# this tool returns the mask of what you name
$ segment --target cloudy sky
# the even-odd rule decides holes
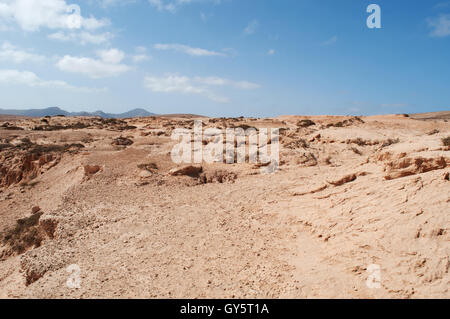
[[[37,108],[56,106],[72,111],[91,111],[99,109],[110,112],[123,112],[138,106],[157,113],[194,113],[215,116],[270,116],[284,114],[370,114],[420,112],[450,109],[450,1],[363,0],[49,0],[0,0],[0,108]],[[382,29],[370,29],[366,27],[367,5],[377,3],[381,8]]]

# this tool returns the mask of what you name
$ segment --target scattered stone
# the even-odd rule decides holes
[[[307,186],[300,189],[298,189],[291,194],[293,196],[303,196],[309,194],[314,194],[320,192],[324,190],[329,186],[325,184],[324,185],[309,187]]]
[[[340,186],[347,183],[351,182],[357,179],[357,178],[356,174],[349,174],[351,175],[347,175],[339,179],[332,181],[328,181],[329,184],[336,186]]]
[[[94,175],[100,171],[101,169],[101,167],[97,165],[85,165],[84,168],[85,176],[89,177]]]
[[[182,176],[199,177],[199,175],[202,171],[203,170],[201,166],[194,166],[191,165],[180,168],[175,168],[169,171],[169,175],[172,176]]]
[[[31,211],[32,214],[35,214],[39,212],[40,210],[41,212],[41,208],[38,206],[34,206]]]

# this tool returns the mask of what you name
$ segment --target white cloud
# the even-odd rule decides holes
[[[273,49],[269,49],[271,50],[268,50],[267,55],[273,55],[277,52]]]
[[[134,63],[138,63],[146,61],[147,61],[151,58],[148,55],[144,54],[137,54],[132,57]]]
[[[439,16],[434,18],[430,18],[427,20],[428,24],[428,25],[432,30],[430,34],[433,37],[443,37],[450,36],[450,14],[443,14]]]
[[[220,52],[212,51],[200,48],[196,48],[181,44],[157,44],[153,47],[158,50],[172,50],[184,53],[193,56],[226,56],[226,54]]]
[[[175,10],[176,6],[172,3],[163,1],[164,0],[148,0],[151,5],[155,7],[160,11],[162,11],[166,10],[171,12],[175,12]]]
[[[433,8],[436,9],[441,9],[450,7],[450,1],[446,1],[448,2],[441,2],[436,4]]]
[[[17,23],[24,31],[37,31],[42,27],[53,29],[87,29],[92,30],[109,24],[109,20],[99,20],[91,16],[87,17],[82,16],[80,6],[76,4],[67,4],[65,0],[1,0],[4,2],[0,4],[0,20]]]
[[[158,10],[161,11],[168,11],[172,13],[175,13],[178,8],[182,5],[190,4],[194,3],[203,2],[210,2],[216,4],[216,5],[221,3],[221,0],[148,0],[149,3]]]
[[[132,56],[132,59],[135,64],[138,63],[150,60],[152,58],[148,55],[147,54],[147,50],[146,48],[142,46],[138,46],[137,48],[136,46],[136,54]]]
[[[147,76],[145,79],[145,86],[149,88],[155,92],[166,92],[164,93],[176,92],[189,93],[200,94],[205,92],[205,89],[201,87],[197,87],[193,85],[191,79],[185,76],[169,75],[165,77],[153,77]]]
[[[323,42],[322,45],[326,46],[334,44],[338,41],[338,37],[336,36],[334,36],[329,39]]]
[[[17,64],[27,62],[42,62],[46,57],[32,53],[19,49],[13,45],[8,42],[4,42],[0,49],[0,61],[10,61]]]
[[[112,6],[121,5],[125,5],[133,3],[136,3],[136,0],[97,0],[97,1],[101,7],[106,8]]]
[[[111,64],[118,64],[123,60],[125,56],[124,52],[121,51],[117,49],[111,49],[109,50],[101,50],[97,52],[97,54],[101,59],[104,62]]]
[[[148,88],[154,92],[171,93],[198,94],[204,96],[213,101],[220,103],[225,103],[229,102],[229,98],[218,95],[211,90],[211,86],[232,86],[241,89],[254,89],[259,87],[259,85],[245,81],[241,81],[237,82],[217,77],[200,77],[190,78],[185,76],[173,75],[167,75],[163,77],[157,77],[147,76],[144,80],[144,86]]]
[[[241,89],[249,90],[252,89],[256,89],[260,87],[258,84],[246,81],[233,81],[231,80],[218,77],[195,77],[194,79],[196,82],[210,86],[232,86]]]
[[[95,89],[80,87],[73,86],[64,81],[55,80],[51,81],[41,80],[35,73],[27,71],[23,71],[8,69],[0,69],[0,83],[12,84],[25,85],[31,87],[51,88],[58,89],[63,89],[74,90],[84,92],[94,92],[103,91],[107,89]]]
[[[77,32],[68,32],[58,31],[60,32],[53,33],[47,36],[51,39],[65,42],[69,41],[79,43],[83,45],[90,44],[101,44],[108,43],[114,36],[108,32],[96,34],[87,31]]]
[[[244,30],[244,34],[247,35],[251,35],[255,33],[259,27],[259,23],[258,20],[254,20],[250,22]]]
[[[68,55],[65,56],[58,61],[56,65],[60,70],[68,72],[83,74],[95,79],[100,78],[117,76],[130,70],[130,66],[121,63],[125,56],[125,55],[122,51],[115,49],[111,49],[109,50],[103,50],[97,52],[98,59],[83,57],[75,57]]]

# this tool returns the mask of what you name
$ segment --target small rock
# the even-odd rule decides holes
[[[34,206],[31,211],[31,212],[33,215],[41,211],[41,208],[38,206]]]
[[[85,176],[91,176],[95,174],[100,171],[101,167],[97,165],[85,165],[84,168]]]
[[[142,171],[139,173],[139,177],[142,178],[147,178],[152,176],[153,175],[150,171],[144,170],[146,171]]]
[[[202,167],[200,166],[194,166],[191,165],[180,168],[175,168],[169,171],[169,175],[174,176],[184,176],[182,175],[193,177],[198,177],[199,175],[202,171]]]
[[[333,185],[336,186],[340,186],[347,183],[351,182],[357,179],[357,178],[356,174],[351,174],[343,177],[334,181],[328,181],[328,183]]]
[[[450,173],[448,172],[447,171],[444,175],[444,180],[445,180],[449,181],[450,179]]]

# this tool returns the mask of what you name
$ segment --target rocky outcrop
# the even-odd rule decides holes
[[[386,164],[385,169],[386,175],[383,177],[387,180],[391,180],[413,175],[424,173],[435,170],[444,169],[450,164],[450,160],[442,156],[434,158],[429,158],[417,157],[415,158],[407,157],[391,161]]]
[[[0,187],[9,187],[10,185],[17,184],[21,182],[28,182],[39,176],[44,171],[49,169],[59,163],[61,158],[60,154],[53,153],[47,154],[26,153],[24,154],[16,153],[18,154],[5,154],[0,155]]]
[[[328,181],[328,183],[334,186],[340,186],[345,184],[356,180],[357,179],[357,175],[355,174],[350,174],[345,176],[344,176],[340,178],[330,181]]]

